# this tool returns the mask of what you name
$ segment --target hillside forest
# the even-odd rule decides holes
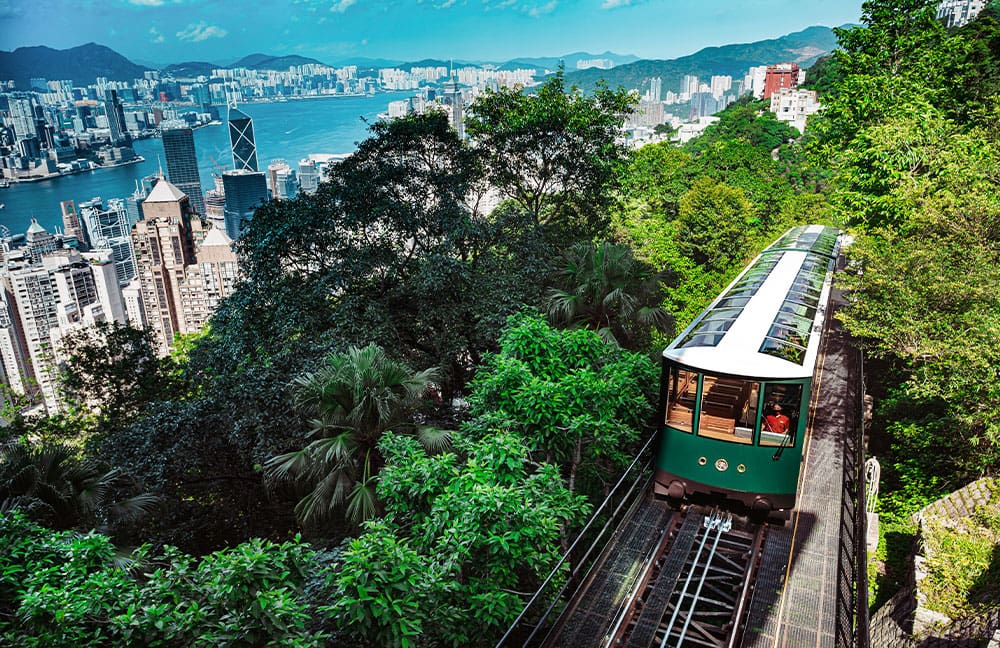
[[[557,73],[536,89],[489,92],[472,105],[463,141],[437,112],[376,123],[353,155],[334,166],[316,194],[264,204],[238,245],[244,277],[201,334],[179,338],[170,357],[158,358],[146,334],[116,325],[76,339],[60,383],[72,410],[56,417],[26,419],[10,394],[0,455],[0,643],[21,646],[493,646],[651,433],[661,351],[760,250],[793,224],[834,224],[854,236],[847,271],[838,277],[851,302],[838,316],[866,354],[867,389],[875,397],[870,449],[883,463],[881,539],[874,605],[895,592],[914,531],[908,515],[945,493],[1000,468],[1000,178],[1000,9],[993,3],[963,29],[944,29],[930,0],[866,1],[860,26],[837,30],[839,49],[811,69],[807,78],[825,106],[802,134],[774,118],[764,103],[743,97],[700,137],[682,146],[667,142],[632,150],[617,140],[618,128],[636,100],[621,88],[579,92]],[[973,591],[969,608],[990,599]]]

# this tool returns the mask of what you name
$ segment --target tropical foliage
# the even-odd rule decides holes
[[[270,474],[277,478],[294,478],[312,489],[295,507],[296,514],[303,523],[319,522],[345,507],[347,517],[357,524],[372,517],[377,513],[375,486],[383,460],[378,448],[379,441],[385,433],[406,423],[405,417],[418,402],[436,373],[434,368],[415,373],[403,364],[390,359],[379,346],[371,345],[362,349],[352,348],[342,354],[331,355],[320,369],[296,378],[294,382],[295,406],[313,416],[309,423],[311,435],[319,437],[300,450],[273,457],[266,466]],[[447,436],[424,428],[417,433],[428,448],[438,449],[447,444]]]

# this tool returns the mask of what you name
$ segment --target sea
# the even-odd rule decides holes
[[[239,109],[253,117],[259,165],[263,172],[272,160],[283,159],[296,169],[298,161],[312,154],[347,154],[355,151],[358,144],[368,136],[368,124],[375,122],[379,113],[386,111],[388,102],[409,97],[412,93],[400,92],[361,96],[343,96],[240,105]],[[50,232],[62,227],[60,201],[72,200],[78,203],[98,197],[104,200],[131,196],[139,179],[167,170],[160,138],[137,140],[132,148],[145,160],[135,164],[99,169],[38,182],[14,183],[8,188],[0,188],[0,223],[15,234],[25,232],[33,217]],[[224,107],[221,109],[222,123],[203,126],[193,131],[203,192],[214,187],[212,174],[217,172],[216,163],[230,170],[233,164]]]

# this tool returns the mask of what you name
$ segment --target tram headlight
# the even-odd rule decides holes
[[[723,458],[718,458],[715,463],[715,467],[718,471],[723,472],[727,470],[729,466],[728,461]]]

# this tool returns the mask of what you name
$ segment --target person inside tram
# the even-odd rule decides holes
[[[765,427],[767,431],[778,433],[787,433],[790,425],[790,418],[783,414],[782,407],[780,404],[773,404],[770,408],[769,412],[765,415]]]

